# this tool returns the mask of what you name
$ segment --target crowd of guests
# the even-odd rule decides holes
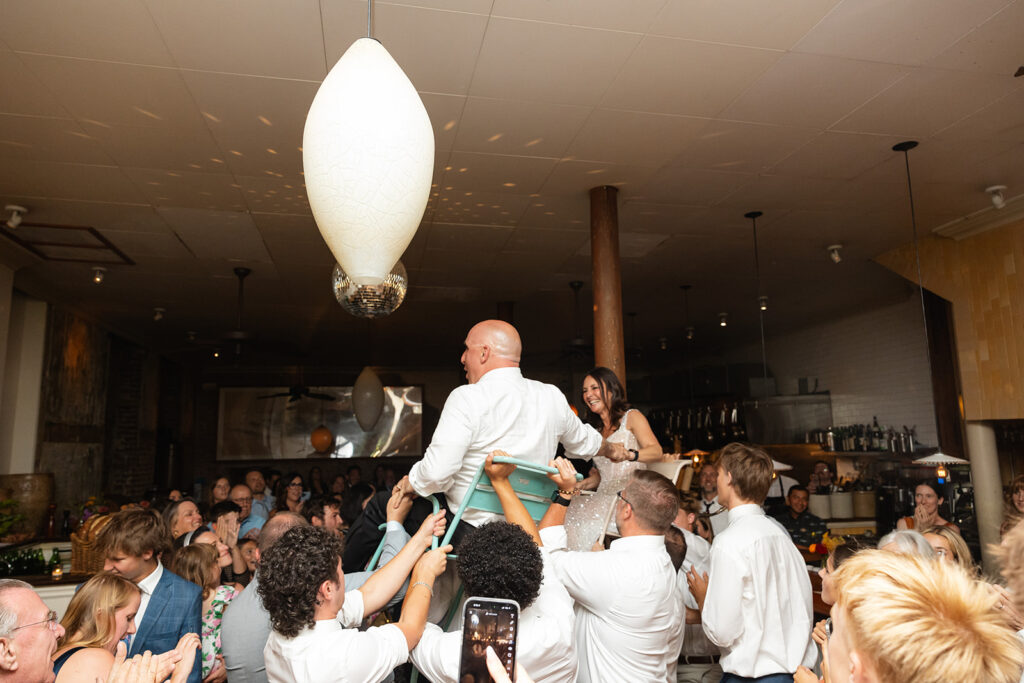
[[[345,499],[361,482],[326,491],[321,477],[287,474],[273,489],[262,471],[247,472],[244,484],[218,478],[203,505],[181,498],[161,511],[134,507],[114,514],[96,540],[106,558],[104,570],[82,585],[60,623],[28,584],[0,579],[0,683],[85,681],[142,682],[384,681],[413,667],[433,683],[479,683],[474,674],[460,675],[463,625],[458,617],[457,595],[516,601],[520,609],[515,670],[488,648],[486,665],[494,681],[709,683],[713,681],[907,683],[954,681],[1013,683],[1021,679],[1024,652],[1019,633],[1024,624],[1024,522],[1007,526],[1001,550],[1006,585],[980,574],[956,527],[939,515],[943,496],[930,482],[915,489],[916,511],[874,547],[834,546],[820,571],[822,600],[829,612],[816,622],[809,570],[800,549],[821,531],[807,514],[807,487],[785,482],[785,507],[769,516],[765,501],[782,498],[772,459],[758,447],[733,442],[702,467],[695,493],[682,493],[663,475],[638,465],[660,460],[642,417],[614,396],[611,376],[597,369],[586,376],[583,392],[594,424],[580,422],[556,388],[524,379],[517,368],[521,345],[513,327],[490,320],[471,329],[462,358],[469,384],[451,393],[428,451],[406,477]],[[514,490],[516,465],[495,461],[502,455],[548,463],[553,493],[538,522]],[[501,508],[467,511],[447,546],[435,548],[481,467]],[[609,500],[603,518],[573,510],[585,496],[570,457],[597,460],[596,479],[584,486]],[[814,490],[829,490],[831,476],[815,469]],[[441,509],[435,513],[425,497],[438,496]],[[567,456],[549,459],[560,442]],[[379,560],[366,562],[379,546]]]

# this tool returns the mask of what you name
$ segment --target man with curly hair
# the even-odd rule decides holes
[[[578,682],[667,681],[679,652],[683,621],[682,604],[676,591],[676,573],[666,549],[664,537],[678,511],[678,494],[672,483],[662,475],[648,470],[637,470],[618,494],[614,515],[621,538],[612,542],[609,550],[601,552],[571,552],[566,549],[565,506],[551,505],[540,524],[540,536],[549,550],[554,572],[578,605],[575,638],[579,661]],[[560,486],[560,492],[571,493],[571,488]]]
[[[535,680],[556,683],[570,683],[576,680],[577,662],[576,649],[573,642],[574,608],[572,599],[553,573],[546,550],[539,546],[540,540],[535,524],[511,487],[508,478],[516,466],[493,464],[493,457],[505,453],[497,451],[488,456],[485,470],[500,501],[507,521],[489,522],[466,534],[459,548],[457,568],[466,596],[515,600],[521,608],[517,641],[517,660]],[[462,631],[445,633],[434,624],[428,624],[423,636],[411,655],[412,663],[432,683],[457,683],[462,645]],[[571,472],[559,488],[575,488],[575,473]]]
[[[430,517],[396,558],[376,572],[359,590],[346,592],[341,560],[343,541],[321,527],[303,526],[294,527],[272,546],[261,560],[258,593],[270,617],[273,630],[264,650],[268,680],[284,682],[374,682],[383,680],[394,668],[408,661],[409,652],[419,641],[425,625],[435,578],[443,573],[450,546],[424,553],[435,530],[443,528],[443,513]],[[415,561],[399,622],[362,631],[355,629],[363,619],[365,608],[378,585],[399,586],[409,573],[408,559]]]

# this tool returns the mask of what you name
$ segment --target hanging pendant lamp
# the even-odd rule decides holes
[[[371,366],[366,366],[357,378],[353,388],[352,395],[353,411],[360,428],[365,432],[371,431],[378,421],[383,410],[385,398],[383,385],[379,377]]]
[[[372,6],[368,5],[368,36],[355,41],[326,76],[309,109],[303,135],[303,161],[307,198],[320,232],[338,263],[356,285],[377,285],[383,282],[410,242],[420,224],[429,196],[434,160],[434,137],[429,117],[413,84],[380,42],[371,37]]]

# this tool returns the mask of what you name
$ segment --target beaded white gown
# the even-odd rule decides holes
[[[615,463],[604,457],[595,457],[593,462],[601,475],[601,481],[597,490],[591,495],[583,495],[574,497],[566,513],[565,526],[568,550],[589,551],[601,535],[602,525],[606,523],[617,498],[616,494],[624,488],[633,471],[647,468],[643,463],[627,461]],[[639,449],[637,439],[627,428],[629,411],[621,418],[619,428],[606,440],[611,443],[621,443],[628,449]],[[608,525],[608,533],[617,534],[613,514]]]

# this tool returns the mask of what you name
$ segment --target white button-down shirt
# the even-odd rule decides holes
[[[578,681],[582,682],[667,681],[670,662],[678,656],[678,636],[683,616],[675,585],[675,572],[661,535],[630,536],[613,541],[608,552],[567,552],[564,526],[541,529],[544,547],[548,549],[555,573],[577,603],[575,637],[579,660]]]
[[[563,394],[555,386],[523,378],[518,367],[492,369],[475,383],[456,388],[447,399],[431,442],[422,459],[412,467],[408,478],[414,490],[422,496],[440,492],[445,494],[450,508],[454,512],[465,496],[475,473],[490,452],[501,449],[516,458],[546,464],[554,457],[559,441],[564,445],[568,457],[593,457],[601,447],[602,439],[597,431],[581,422],[571,410]],[[501,517],[495,514],[470,510],[462,519],[476,526]]]
[[[158,558],[156,569],[145,578],[138,582],[137,585],[141,593],[140,605],[134,620],[137,629],[141,625],[146,611],[152,595],[158,585],[163,573],[164,569]],[[136,634],[132,634],[127,644],[129,650]]]
[[[342,625],[358,624],[362,620],[363,604],[359,591],[346,592],[345,605],[337,619],[317,621],[312,628],[306,628],[293,638],[285,637],[275,631],[271,632],[264,650],[267,677],[270,682],[291,683],[376,683],[388,677],[392,670],[408,660],[408,646],[403,632],[394,624],[371,628],[362,632]]]
[[[687,545],[687,552],[681,569],[677,575],[677,586],[685,607],[695,610],[699,609],[697,602],[689,589],[686,575],[692,566],[701,575],[710,572],[710,551],[711,545],[701,537],[686,530],[681,530]],[[685,634],[680,654],[692,656],[707,656],[719,654],[719,648],[710,641],[704,633],[702,624],[685,624]]]
[[[576,680],[578,660],[574,640],[574,602],[555,575],[545,549],[541,548],[544,559],[543,579],[537,599],[521,611],[517,639],[517,660],[534,680],[549,683],[571,683]],[[462,631],[445,632],[429,622],[419,643],[410,655],[413,665],[432,683],[457,683],[460,665],[462,642]]]
[[[711,544],[711,571],[702,616],[704,630],[710,640],[721,647],[721,666],[725,672],[747,677],[794,672],[800,664],[813,668],[817,653],[810,636],[813,626],[813,611],[811,585],[805,563],[784,529],[775,521],[767,517],[760,505],[737,506],[729,511],[729,527]]]

